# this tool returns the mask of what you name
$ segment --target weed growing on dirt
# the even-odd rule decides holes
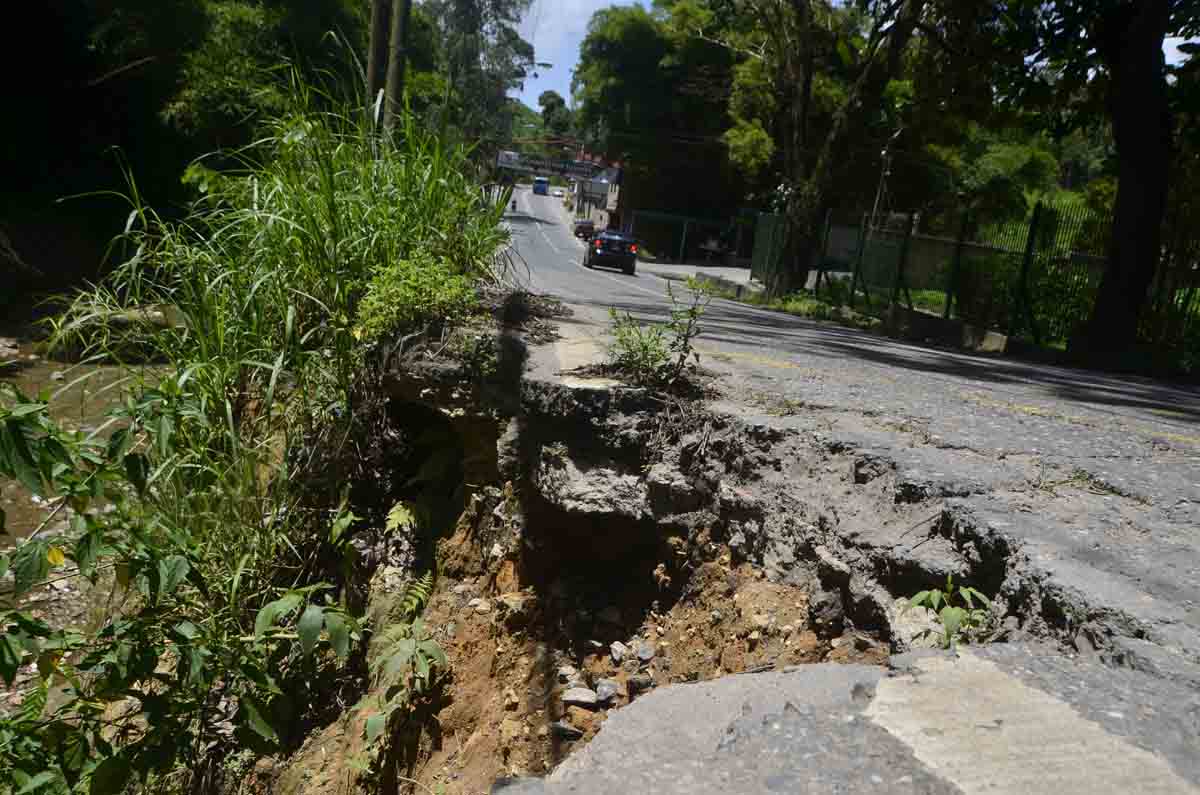
[[[951,575],[947,575],[945,587],[922,591],[913,596],[909,601],[909,607],[924,607],[934,612],[942,629],[937,639],[943,648],[953,649],[958,642],[971,642],[979,640],[990,630],[994,628],[996,617],[992,610],[992,602],[975,588],[968,586],[955,586]]]
[[[46,416],[46,399],[13,394],[0,400],[0,477],[17,479],[71,518],[71,535],[50,540],[37,533],[0,558],[0,573],[12,569],[17,597],[51,579],[114,573],[120,610],[93,633],[71,633],[41,622],[10,599],[0,609],[0,678],[11,684],[19,667],[35,664],[40,675],[19,716],[0,718],[0,792],[115,793],[145,785],[180,791],[217,788],[227,756],[245,747],[267,754],[295,746],[319,690],[308,683],[361,656],[363,629],[346,593],[355,558],[351,536],[384,522],[378,506],[354,503],[356,488],[376,477],[371,467],[386,406],[379,396],[377,350],[389,340],[451,323],[471,310],[473,284],[496,281],[503,203],[491,204],[473,182],[467,155],[404,119],[393,141],[381,141],[357,106],[331,113],[332,101],[297,85],[294,106],[253,149],[241,153],[242,170],[209,180],[207,193],[182,222],[166,222],[143,205],[132,186],[128,230],[115,247],[126,255],[103,283],[77,295],[53,329],[53,343],[91,358],[121,361],[132,353],[159,366],[128,363],[128,391],[108,425],[88,435],[63,431]],[[418,679],[434,654],[409,660]],[[414,648],[430,651],[416,629],[409,632]]]
[[[677,299],[672,287],[668,283],[668,294],[673,304],[668,321],[664,324],[643,324],[626,312],[622,315],[614,308],[610,308],[613,339],[608,352],[610,368],[640,385],[667,390],[677,389],[698,366],[701,357],[692,344],[700,332],[699,322],[711,298],[708,292],[698,289],[691,289],[691,300],[685,304]]]

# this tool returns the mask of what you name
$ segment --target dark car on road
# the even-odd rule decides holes
[[[574,221],[573,230],[575,237],[585,240],[589,240],[595,235],[595,226],[593,220],[582,219]]]
[[[599,266],[616,267],[628,275],[634,274],[636,265],[638,246],[633,237],[614,231],[603,231],[594,236],[587,246],[583,259],[584,266],[590,268]]]

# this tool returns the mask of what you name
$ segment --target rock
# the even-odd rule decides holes
[[[476,597],[469,600],[466,607],[473,608],[478,606],[483,600],[478,597]]]
[[[596,687],[596,695],[598,702],[605,704],[609,703],[614,698],[620,694],[620,685],[616,680],[606,678],[599,681]]]
[[[59,382],[65,380],[65,374],[61,371],[54,371],[49,375],[51,381]]]
[[[564,720],[560,720],[551,724],[550,729],[553,734],[558,738],[570,741],[581,739],[585,733]]]
[[[470,593],[474,591],[474,586],[467,583],[462,583],[453,587],[452,592],[456,595],[462,596]]]
[[[596,722],[596,717],[594,713],[576,706],[570,706],[566,708],[566,716],[563,718],[574,727],[583,731],[589,731],[595,728]]]
[[[1106,657],[1110,664],[1135,670],[1163,679],[1171,680],[1190,688],[1195,692],[1200,692],[1200,666],[1178,653],[1144,640],[1117,636],[1113,638]]]
[[[616,626],[620,626],[623,620],[620,610],[614,606],[608,606],[597,613],[597,619],[603,623]]]
[[[749,634],[748,639],[750,646],[753,647],[757,645],[761,638],[760,632],[757,629]]]
[[[457,627],[455,622],[448,622],[444,629],[446,637],[451,639],[455,637]]]
[[[505,624],[509,629],[517,629],[525,625],[529,619],[529,605],[532,597],[519,593],[507,593],[497,597],[498,607]]]
[[[610,651],[611,657],[614,663],[619,665],[629,653],[629,649],[626,645],[619,641],[614,641],[610,646]]]
[[[479,599],[474,606],[475,612],[482,614],[490,612],[491,608],[491,604],[487,600]]]
[[[712,623],[715,624],[719,623],[723,618],[722,611],[713,609],[711,612],[710,617]]]
[[[766,614],[758,613],[751,616],[751,623],[754,628],[761,630],[766,630],[770,626],[771,620]]]
[[[576,680],[578,677],[578,671],[573,665],[566,664],[559,667],[557,672],[559,681],[561,683],[567,683]]]
[[[652,644],[646,642],[638,643],[637,650],[637,658],[643,663],[648,663],[655,657],[655,650]]]
[[[573,687],[564,692],[562,696],[562,704],[570,706],[577,706],[593,708],[597,705],[598,700],[597,693],[586,687]]]
[[[627,685],[629,697],[632,698],[642,693],[653,689],[654,685],[653,677],[649,674],[638,674],[627,679]]]
[[[912,606],[907,598],[900,597],[890,605],[888,612],[889,625],[893,639],[903,648],[937,648],[940,644],[937,638],[941,631],[940,624],[934,612],[922,606]]]
[[[500,733],[501,746],[505,748],[509,748],[522,738],[523,734],[521,722],[515,719],[508,718],[501,722]]]
[[[840,595],[820,588],[810,599],[810,615],[819,635],[826,637],[836,636],[841,634],[845,617],[844,605]]]
[[[506,710],[515,710],[519,706],[520,702],[515,690],[511,687],[505,689],[504,694],[504,706]]]
[[[499,543],[494,543],[490,551],[490,556],[494,558],[499,558],[504,556],[504,551]]]
[[[662,515],[692,512],[702,507],[705,501],[705,494],[699,490],[676,468],[664,463],[658,463],[650,468],[646,476],[648,498],[654,513]]]

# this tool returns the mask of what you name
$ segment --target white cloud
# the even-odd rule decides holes
[[[1190,40],[1180,37],[1170,37],[1165,39],[1163,49],[1167,62],[1171,64],[1178,64],[1187,58],[1186,54],[1182,52],[1178,49],[1180,44],[1186,43]],[[1197,40],[1193,40],[1192,43],[1197,43]]]
[[[550,69],[537,69],[538,77],[528,78],[519,96],[526,104],[536,109],[537,95],[546,90],[553,90],[569,100],[571,73],[578,61],[579,48],[592,15],[597,10],[614,5],[632,5],[628,0],[614,2],[610,0],[535,0],[520,27],[521,34],[534,45],[536,60],[553,64]]]

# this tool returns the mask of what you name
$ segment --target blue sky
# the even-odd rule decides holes
[[[577,63],[580,44],[584,38],[589,20],[596,10],[614,5],[634,5],[632,0],[535,0],[520,28],[522,35],[534,45],[537,60],[553,64],[552,69],[538,70],[539,76],[527,80],[519,96],[530,108],[537,109],[537,98],[544,90],[554,90],[570,101],[571,71]]]
[[[533,0],[532,6],[521,26],[522,35],[534,45],[536,57],[539,61],[553,63],[552,69],[538,70],[538,78],[528,78],[519,96],[530,108],[537,109],[537,98],[544,90],[554,90],[570,101],[571,72],[577,63],[579,47],[585,35],[588,22],[595,11],[613,5],[634,5],[634,0]],[[1175,62],[1183,58],[1176,48],[1184,39],[1168,39],[1163,48],[1169,61]]]

